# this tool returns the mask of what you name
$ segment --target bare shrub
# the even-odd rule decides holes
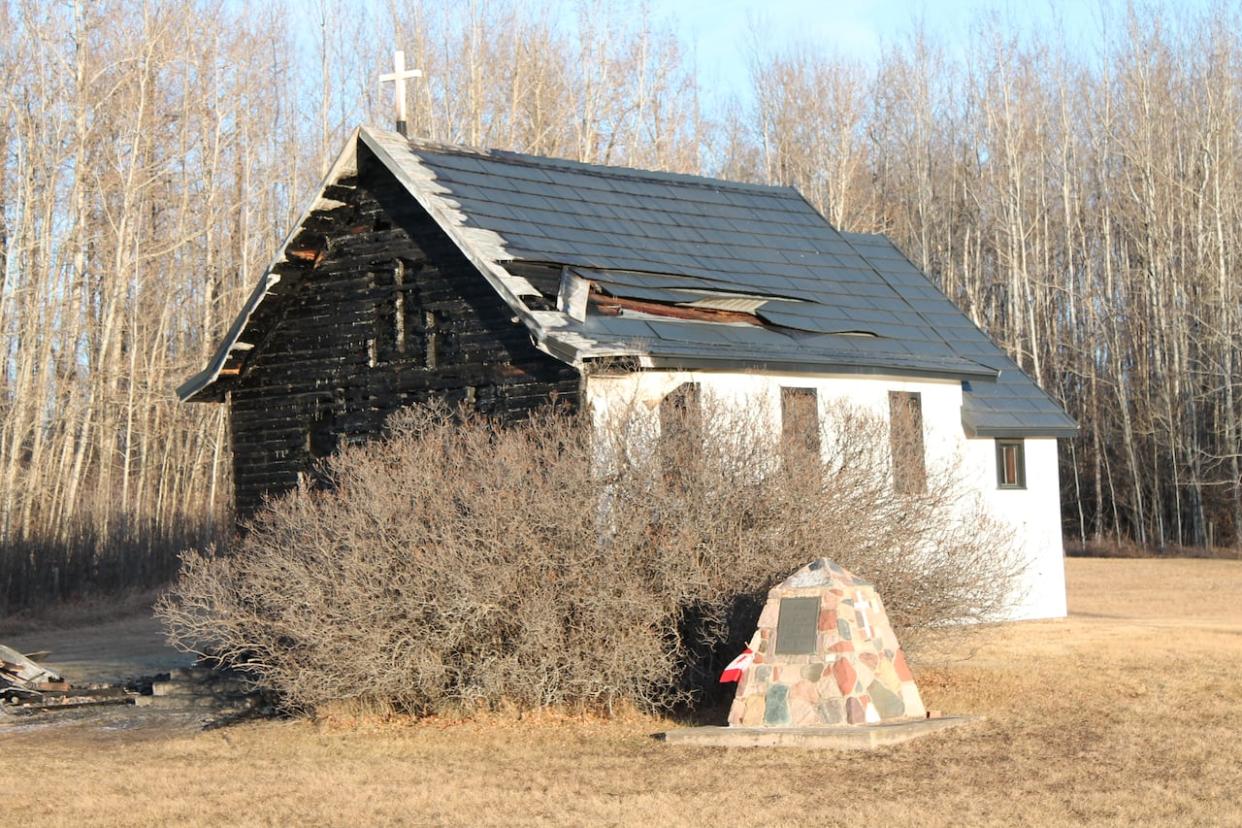
[[[158,604],[174,644],[193,651],[210,648],[228,662],[253,671],[297,708],[312,709],[337,700],[373,701],[420,713],[509,704],[526,709],[549,705],[611,706],[621,701],[656,710],[700,698],[719,664],[752,630],[760,600],[771,585],[814,557],[825,555],[874,580],[904,635],[951,622],[984,619],[1002,607],[1017,571],[998,528],[964,497],[954,468],[929,468],[926,494],[895,496],[886,421],[842,408],[821,458],[764,428],[763,413],[706,412],[682,407],[685,428],[663,427],[631,410],[598,429],[585,417],[547,410],[512,428],[441,407],[409,409],[393,417],[387,441],[348,446],[322,463],[323,490],[306,487],[270,503],[230,555],[206,551],[186,554],[180,579]]]

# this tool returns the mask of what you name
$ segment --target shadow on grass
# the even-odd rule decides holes
[[[41,606],[22,610],[0,617],[0,637],[17,635],[37,631],[67,629],[104,623],[132,616],[149,610],[163,587],[123,590],[112,593],[94,593]]]

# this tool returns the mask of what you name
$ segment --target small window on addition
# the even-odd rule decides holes
[[[997,440],[996,445],[998,489],[1026,489],[1024,446],[1024,442],[1020,440]]]
[[[694,382],[687,382],[678,386],[661,400],[659,411],[661,432],[669,436],[675,436],[688,433],[697,434],[701,427],[702,411],[700,385]]]

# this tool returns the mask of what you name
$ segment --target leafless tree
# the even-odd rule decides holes
[[[552,7],[513,0],[447,4],[415,0],[362,9],[330,0],[271,0],[240,9],[217,0],[171,5],[112,0],[102,3],[1,0],[0,13],[0,551],[10,585],[35,572],[67,595],[123,547],[134,578],[164,577],[179,539],[228,525],[228,420],[222,407],[180,406],[169,389],[201,367],[347,131],[360,121],[389,122],[375,79],[401,47],[426,76],[410,87],[413,132],[423,137],[598,161],[797,185],[842,230],[886,232],[1083,423],[1082,434],[1062,450],[1066,530],[1082,537],[1130,538],[1149,544],[1236,545],[1242,541],[1242,262],[1242,151],[1242,15],[1236,2],[1178,15],[1141,7],[1102,14],[1099,32],[1020,31],[1001,16],[982,17],[962,55],[918,27],[867,64],[805,46],[755,54],[752,95],[740,98],[700,91],[687,46],[648,13],[621,0]],[[0,586],[32,599],[48,589]]]

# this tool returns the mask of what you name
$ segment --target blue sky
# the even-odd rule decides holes
[[[985,15],[996,14],[1010,31],[1048,30],[1063,27],[1069,36],[1087,48],[1101,41],[1105,16],[1118,20],[1124,16],[1124,0],[1028,0],[795,0],[647,0],[655,21],[671,23],[693,49],[705,88],[744,91],[747,84],[747,53],[757,31],[764,47],[781,48],[797,44],[826,49],[864,60],[875,59],[885,44],[911,31],[919,20],[949,48],[964,48],[970,41],[972,25]],[[1146,4],[1174,13],[1207,8],[1212,0],[1177,0]]]
[[[1102,53],[1106,29],[1112,39],[1124,23],[1128,1],[1155,12],[1165,26],[1174,26],[1182,16],[1196,16],[1223,6],[1236,15],[1242,7],[1242,0],[928,0],[613,0],[603,3],[612,13],[636,19],[645,7],[657,31],[673,30],[691,53],[706,100],[749,99],[753,92],[749,78],[749,65],[756,45],[769,54],[797,47],[836,53],[867,63],[877,59],[885,47],[905,42],[911,32],[922,25],[935,45],[945,47],[952,57],[964,57],[982,20],[993,17],[1002,31],[1017,35],[1040,31],[1088,58]],[[317,0],[292,0],[295,16],[306,15],[291,27],[307,48],[307,60],[314,61]],[[546,7],[572,33],[583,0],[515,0],[535,8]],[[383,19],[386,0],[334,0],[342,10],[361,3]],[[380,67],[350,67],[372,78]],[[429,0],[433,7],[438,3],[464,3],[468,0]],[[308,85],[317,85],[317,73],[308,71]],[[247,0],[224,0],[243,7]],[[338,105],[350,109],[346,101],[338,97]]]

